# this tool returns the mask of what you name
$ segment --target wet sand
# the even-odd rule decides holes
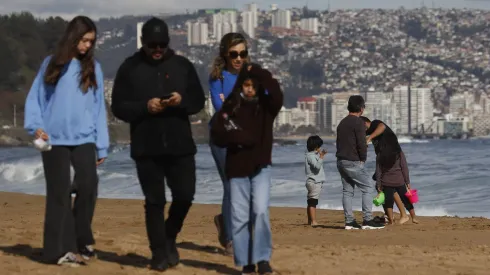
[[[382,230],[358,231],[343,231],[343,212],[322,210],[317,213],[320,227],[312,228],[306,225],[306,214],[304,209],[292,208],[271,208],[271,215],[274,249],[271,263],[279,274],[314,274],[329,275],[342,274],[355,275],[392,274],[469,275],[490,274],[490,220],[481,218],[420,217],[421,224],[393,225]],[[0,215],[2,222],[0,228],[0,274],[92,274],[160,274],[147,269],[149,252],[144,223],[143,202],[139,200],[117,200],[99,199],[94,220],[94,228],[99,258],[88,265],[76,268],[52,266],[41,263],[41,254],[44,208],[44,197],[0,192]],[[218,245],[216,230],[212,221],[213,215],[219,212],[220,207],[216,205],[194,205],[177,240],[182,261],[180,265],[163,273],[168,275],[233,274],[240,274],[233,264],[232,257],[224,255]],[[360,213],[356,213],[357,219],[361,219]]]

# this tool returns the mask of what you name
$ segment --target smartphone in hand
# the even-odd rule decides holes
[[[170,99],[172,96],[171,94],[167,94],[169,95],[165,95],[160,98],[161,100],[162,101]]]

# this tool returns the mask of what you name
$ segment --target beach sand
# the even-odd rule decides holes
[[[318,215],[321,226],[315,229],[305,225],[306,218],[304,209],[292,208],[271,208],[271,215],[274,249],[271,264],[282,274],[319,274],[324,275],[347,274],[352,275],[394,274],[467,275],[490,274],[490,219],[476,218],[422,217],[419,225],[409,223],[402,226],[395,225],[382,230],[360,231],[343,231],[343,213],[339,211],[319,211]],[[135,274],[160,274],[147,269],[149,252],[144,224],[143,202],[139,200],[115,200],[99,199],[94,220],[94,228],[99,258],[86,266],[75,268],[46,265],[40,262],[43,229],[44,197],[0,192],[0,274]],[[220,211],[218,205],[193,205],[178,240],[182,264],[162,274],[196,274],[240,274],[234,266],[232,257],[223,255],[217,241],[217,234],[211,218]],[[355,214],[361,219],[359,212]]]

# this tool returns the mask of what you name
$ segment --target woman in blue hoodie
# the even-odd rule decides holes
[[[220,42],[219,55],[214,61],[210,75],[209,82],[211,100],[216,113],[220,111],[223,103],[232,91],[236,81],[239,72],[245,62],[250,62],[248,54],[248,49],[247,42],[243,35],[236,33],[227,33],[222,38]],[[225,170],[226,148],[217,147],[210,137],[210,149],[218,170],[223,186],[222,213],[213,219],[218,230],[219,242],[225,249],[228,254],[232,254],[231,219],[231,212],[230,189],[229,182],[225,174]]]
[[[100,64],[94,60],[94,48],[96,37],[96,26],[92,20],[84,16],[76,16],[68,25],[53,55],[44,60],[28,94],[25,106],[25,129],[37,139],[41,139],[51,145],[51,150],[42,150],[42,158],[46,183],[46,204],[44,230],[43,255],[49,263],[76,265],[84,263],[79,255],[88,260],[95,256],[92,245],[95,243],[91,227],[97,195],[98,181],[96,167],[104,161],[108,153],[109,141],[103,83],[103,76]],[[77,195],[72,209],[70,165],[73,166],[77,179]]]

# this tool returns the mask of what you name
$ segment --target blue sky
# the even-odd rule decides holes
[[[189,9],[219,7],[234,7],[240,9],[247,3],[252,2],[247,0],[136,0],[0,0],[0,14],[23,11],[29,11],[37,16],[42,17],[54,15],[59,15],[68,19],[78,14],[83,14],[97,18],[101,17],[118,16],[128,14],[136,15],[141,14],[172,13]],[[423,0],[330,0],[331,9],[359,8],[385,8],[390,9],[402,6],[409,8],[420,7]],[[269,9],[271,3],[278,4],[280,8],[289,8],[293,6],[304,6],[305,4],[314,9],[326,9],[328,5],[328,0],[257,0],[256,2],[261,9]],[[435,7],[452,8],[469,8],[490,9],[490,1],[480,0],[469,1],[465,0],[424,0],[426,6],[431,7],[434,1]]]

